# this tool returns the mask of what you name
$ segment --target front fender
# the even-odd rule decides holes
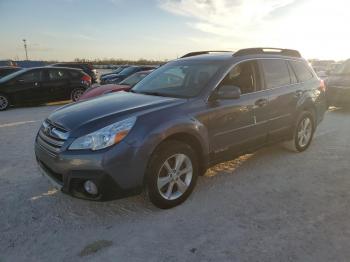
[[[208,131],[206,126],[197,119],[186,115],[183,116],[169,119],[168,121],[156,121],[141,119],[139,125],[143,128],[134,133],[132,137],[127,141],[132,147],[144,147],[148,148],[150,152],[153,152],[156,147],[163,141],[172,136],[178,134],[186,134],[191,136],[197,140],[201,146],[204,154],[209,154]]]
[[[208,132],[206,126],[197,119],[184,114],[183,116],[174,118],[168,118],[168,122],[163,120],[167,117],[160,117],[163,119],[145,119],[139,119],[138,128],[133,131],[131,135],[127,137],[126,142],[135,149],[138,159],[147,159],[147,161],[141,161],[137,164],[145,164],[144,169],[147,167],[148,160],[158,145],[167,139],[174,135],[183,134],[188,135],[195,139],[201,147],[202,155],[206,160],[209,154]]]

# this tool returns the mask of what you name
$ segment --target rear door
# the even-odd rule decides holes
[[[264,77],[265,86],[264,88],[269,91],[269,95],[270,101],[266,109],[268,110],[269,117],[268,130],[268,137],[270,142],[278,141],[285,135],[292,126],[297,104],[298,98],[303,93],[298,84],[294,73],[286,59],[264,59],[259,61]]]
[[[50,69],[46,69],[46,80],[43,84],[43,85],[48,92],[48,100],[53,101],[67,98],[67,93],[69,93],[70,85],[70,78],[69,69],[51,68]]]

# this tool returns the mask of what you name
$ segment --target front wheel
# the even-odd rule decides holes
[[[0,111],[4,111],[4,110],[8,109],[9,105],[10,107],[10,102],[8,97],[6,95],[2,94],[0,94]]]
[[[74,102],[78,101],[81,95],[84,95],[82,94],[86,91],[82,88],[76,88],[72,90],[71,95],[71,100]]]
[[[284,143],[284,146],[288,149],[295,152],[302,152],[306,150],[310,145],[315,131],[315,123],[314,119],[313,114],[307,111],[304,111],[299,117],[296,125],[294,128],[293,139]]]
[[[152,156],[146,174],[146,185],[149,197],[152,203],[156,206],[163,209],[171,208],[180,204],[186,200],[193,190],[199,173],[197,155],[189,145],[176,141],[167,141],[160,145],[156,151]]]

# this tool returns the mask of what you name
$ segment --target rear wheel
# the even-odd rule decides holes
[[[302,152],[306,150],[310,145],[315,131],[315,123],[313,114],[307,111],[304,111],[299,117],[296,125],[294,128],[293,139],[284,143],[284,146],[288,149],[295,152]]]
[[[85,89],[81,88],[76,88],[72,90],[71,95],[71,100],[74,102],[78,101],[80,97],[85,91]]]
[[[197,179],[199,170],[198,167],[198,163],[196,154],[190,146],[181,142],[174,141],[163,142],[152,156],[150,162],[146,175],[147,177],[146,185],[149,197],[152,203],[158,207],[164,209],[173,207],[180,204],[186,200],[193,190]]]
[[[0,94],[0,111],[4,111],[4,110],[8,109],[8,108],[10,105],[10,101],[8,97],[9,96],[3,95],[5,94]]]

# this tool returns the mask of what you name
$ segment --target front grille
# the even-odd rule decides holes
[[[47,120],[45,120],[40,129],[37,138],[37,143],[52,155],[57,155],[61,150],[61,149],[68,137],[68,132],[64,129],[52,123]]]

